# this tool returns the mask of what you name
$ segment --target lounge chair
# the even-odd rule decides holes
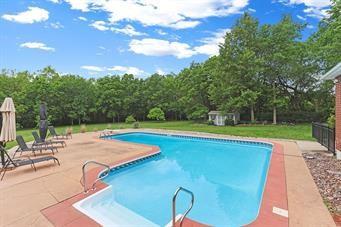
[[[8,154],[6,150],[0,146],[0,149],[6,154],[7,158],[7,159],[4,166],[3,167],[0,171],[0,176],[2,172],[1,181],[2,181],[9,167],[14,167],[14,168],[22,166],[31,165],[32,169],[33,167],[36,172],[36,169],[35,164],[41,162],[52,160],[59,165],[60,165],[59,160],[56,158],[52,156],[46,156],[32,159],[28,157],[24,159],[11,159]]]
[[[38,151],[42,152],[42,150],[50,150],[54,156],[54,150],[57,148],[49,146],[48,147],[38,146],[34,146],[28,147],[28,146],[21,135],[18,135],[16,138],[16,140],[18,144],[19,147],[18,148],[15,152],[13,156],[13,158],[15,157],[16,153],[20,152],[20,156],[23,152],[31,152],[36,156],[35,152]],[[59,151],[57,150],[56,150],[57,152]]]
[[[48,126],[48,131],[49,129],[50,135],[51,135],[53,139],[62,140],[69,139],[69,135],[65,134],[57,134],[57,133],[54,127],[52,126]]]
[[[61,140],[47,140],[43,141],[40,137],[36,131],[32,131],[32,135],[33,135],[35,141],[34,141],[33,145],[36,146],[53,146],[55,144],[59,144],[63,147],[67,145],[66,144],[65,141]]]

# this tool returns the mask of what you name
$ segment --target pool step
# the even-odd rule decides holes
[[[154,227],[159,226],[154,223],[139,215],[119,204],[117,203],[111,203],[106,205],[102,204],[101,205],[92,207],[91,210],[96,218],[95,220],[100,224],[104,226],[147,226]]]
[[[159,226],[154,223],[123,206],[115,202],[105,202],[107,201],[98,202],[107,197],[107,195],[112,196],[112,187],[108,185],[108,187],[90,196],[85,199],[73,204],[74,207],[94,220],[98,223],[103,226],[108,226],[112,227],[125,226],[129,227],[136,226],[143,226],[154,227]]]

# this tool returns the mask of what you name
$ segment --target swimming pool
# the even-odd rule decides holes
[[[256,219],[260,206],[273,146],[266,143],[192,137],[184,136],[143,133],[126,133],[108,137],[106,138],[129,142],[160,146],[161,154],[121,169],[114,171],[103,181],[111,187],[93,195],[85,202],[80,202],[76,207],[103,225],[115,225],[164,226],[171,221],[171,203],[174,192],[180,186],[191,190],[195,196],[194,206],[188,217],[199,222],[216,226],[240,226],[248,224]],[[177,200],[177,214],[184,213],[189,204],[190,198],[185,194],[180,193]]]

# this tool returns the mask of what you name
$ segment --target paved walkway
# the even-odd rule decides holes
[[[61,161],[61,166],[50,163],[37,164],[38,169],[36,173],[29,167],[21,167],[7,173],[4,180],[0,184],[0,226],[51,226],[50,222],[41,214],[40,210],[64,200],[82,191],[79,181],[81,177],[81,168],[83,163],[87,160],[95,160],[108,163],[126,159],[143,153],[149,151],[151,147],[120,142],[100,140],[97,138],[98,133],[75,134],[72,140],[67,141],[68,146],[60,150],[55,156]],[[285,163],[289,213],[289,222],[290,226],[335,226],[333,221],[326,207],[325,207],[302,156],[299,148],[294,141],[276,141],[284,146]],[[189,133],[191,134],[230,138],[227,136],[202,133]],[[154,130],[166,132],[163,130]]]

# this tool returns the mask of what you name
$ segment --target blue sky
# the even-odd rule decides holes
[[[261,24],[278,22],[283,14],[291,14],[294,20],[308,24],[303,34],[304,39],[315,31],[320,20],[324,17],[330,4],[329,0],[171,0],[30,0],[0,0],[0,68],[22,70],[36,71],[48,65],[54,67],[58,72],[78,74],[85,77],[98,77],[110,74],[118,74],[131,73],[139,77],[145,77],[155,72],[164,73],[178,72],[193,61],[200,62],[218,53],[218,44],[223,41],[223,35],[232,27],[236,20],[243,12],[248,11],[259,20]]]

